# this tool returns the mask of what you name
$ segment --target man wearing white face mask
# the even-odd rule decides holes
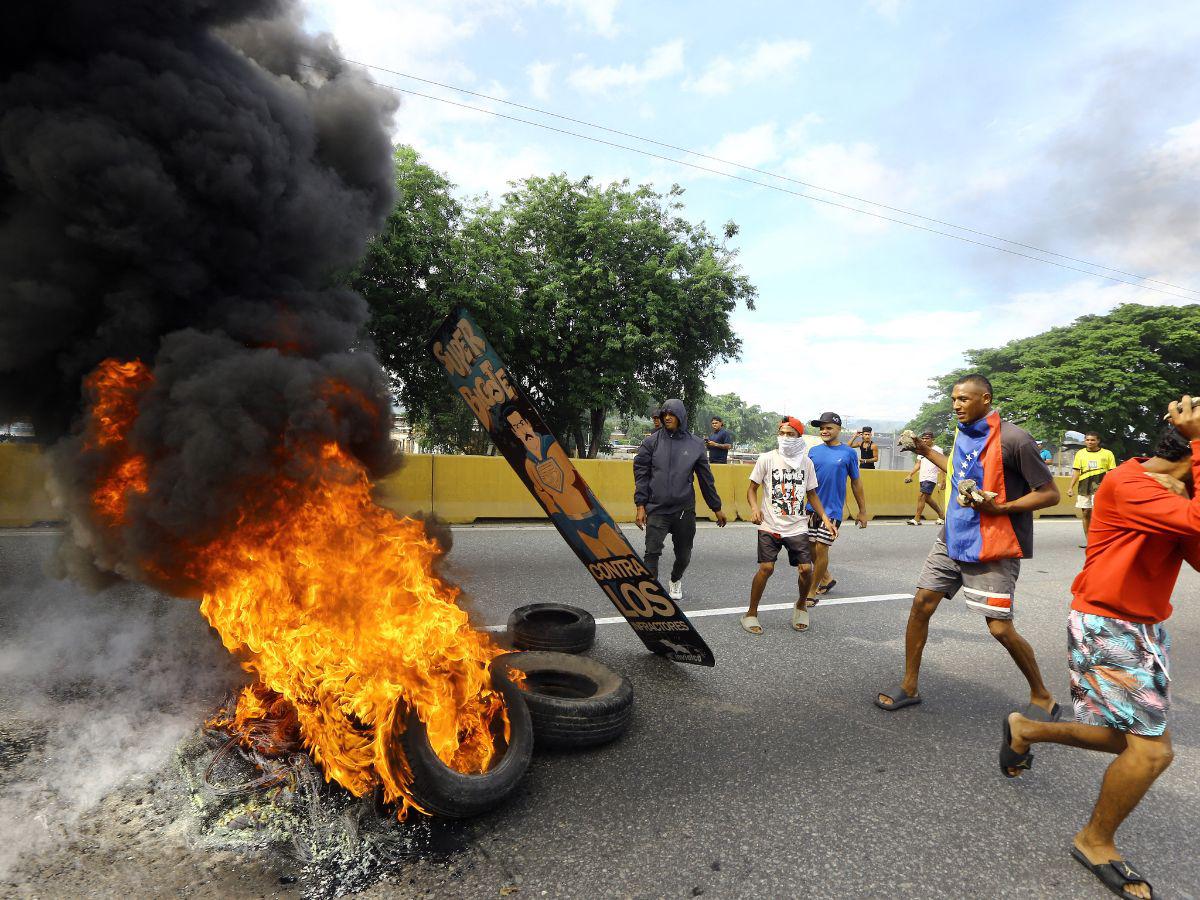
[[[761,455],[750,475],[747,497],[753,521],[758,527],[757,538],[758,569],[752,581],[749,608],[741,620],[742,628],[751,634],[761,635],[762,629],[757,617],[758,606],[781,549],[787,547],[789,564],[798,569],[798,598],[793,610],[792,625],[799,632],[808,628],[809,615],[806,602],[812,576],[812,564],[805,506],[809,502],[826,528],[836,535],[836,525],[828,519],[817,493],[817,476],[803,439],[803,423],[792,417],[784,417],[778,428],[777,449]],[[759,501],[760,486],[765,496]]]

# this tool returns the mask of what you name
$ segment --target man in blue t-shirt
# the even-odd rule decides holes
[[[857,504],[856,525],[864,529],[868,522],[864,491],[860,478],[858,454],[853,448],[841,443],[839,439],[842,423],[840,416],[833,412],[826,412],[809,424],[819,429],[822,443],[811,448],[808,453],[816,471],[818,484],[817,492],[828,517],[839,527],[844,515],[847,478]],[[837,582],[828,574],[829,548],[836,540],[837,532],[829,532],[813,514],[813,509],[809,506],[810,518],[809,536],[814,566],[813,576],[810,582],[809,606],[817,605],[816,595],[828,592]]]
[[[725,427],[723,419],[718,416],[713,416],[711,422],[711,432],[705,442],[710,464],[723,464],[728,462],[728,455],[733,443],[731,434]]]

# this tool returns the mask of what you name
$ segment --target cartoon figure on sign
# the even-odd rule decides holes
[[[537,433],[517,404],[507,403],[501,409],[501,418],[525,452],[525,471],[539,501],[550,515],[558,522],[569,525],[564,532],[579,554],[589,560],[631,555],[631,549],[623,537],[597,514],[586,491],[580,486],[577,472],[553,435]]]

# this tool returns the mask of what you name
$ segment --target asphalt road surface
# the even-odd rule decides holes
[[[1108,757],[1054,746],[1038,747],[1033,771],[1010,782],[996,765],[1002,716],[1029,700],[1022,677],[978,616],[956,599],[944,601],[933,622],[922,674],[923,705],[888,714],[872,705],[873,696],[899,682],[908,600],[900,598],[820,605],[806,634],[792,632],[788,610],[762,613],[765,634],[755,638],[741,631],[736,614],[693,619],[718,658],[715,670],[677,664],[649,655],[625,623],[600,625],[593,656],[631,678],[637,700],[632,730],[617,743],[585,752],[538,753],[520,792],[504,808],[456,829],[447,853],[415,859],[362,897],[876,897],[883,896],[1100,898],[1108,892],[1068,855],[1072,836],[1089,814]],[[1164,897],[1200,898],[1200,608],[1200,577],[1187,569],[1174,594],[1171,724],[1177,759],[1118,834],[1121,847]],[[464,585],[479,624],[503,624],[514,606],[547,600],[577,604],[604,618],[616,613],[554,531],[543,526],[456,528],[447,574]],[[1069,700],[1064,638],[1069,585],[1082,562],[1077,522],[1048,520],[1036,525],[1036,557],[1024,563],[1016,598],[1018,627],[1034,646],[1048,683],[1061,703]],[[848,529],[833,550],[834,601],[909,593],[937,529],[875,521],[865,532]],[[700,527],[682,606],[689,611],[741,606],[755,567],[753,528]],[[185,604],[173,602],[171,632],[191,674],[176,724],[188,721],[236,671]],[[0,533],[0,575],[52,594],[32,573],[54,538]],[[290,894],[270,860],[242,857],[238,877],[246,895]],[[70,839],[70,822],[16,860],[22,872]],[[779,566],[762,602],[786,603],[796,597],[792,570]],[[104,596],[84,602],[106,604],[95,629],[125,628],[119,606]],[[211,878],[202,856],[177,850],[178,865]],[[91,883],[119,889],[123,870],[115,869]],[[22,802],[6,790],[0,776],[0,801]]]

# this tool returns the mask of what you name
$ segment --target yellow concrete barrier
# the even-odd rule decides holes
[[[46,474],[39,448],[34,444],[0,443],[0,527],[27,527],[39,522],[57,521],[61,518],[51,502],[46,486]]]
[[[481,456],[411,455],[397,472],[378,481],[374,490],[378,503],[401,514],[431,511],[451,524],[493,519],[546,519],[542,510],[503,458]],[[46,493],[44,471],[37,446],[24,444],[0,444],[0,527],[19,527],[60,518]],[[598,498],[618,521],[628,522],[634,519],[632,462],[627,460],[575,460],[575,464]],[[917,483],[904,484],[905,471],[863,471],[862,478],[870,517],[912,516],[917,496]],[[746,494],[751,466],[744,464],[714,465],[714,480],[729,520],[750,520]],[[1074,501],[1065,497],[1070,478],[1056,478],[1063,500],[1056,506],[1037,514],[1075,516]],[[697,490],[696,503],[699,517],[714,518]],[[857,506],[848,494],[846,515],[853,516]]]

